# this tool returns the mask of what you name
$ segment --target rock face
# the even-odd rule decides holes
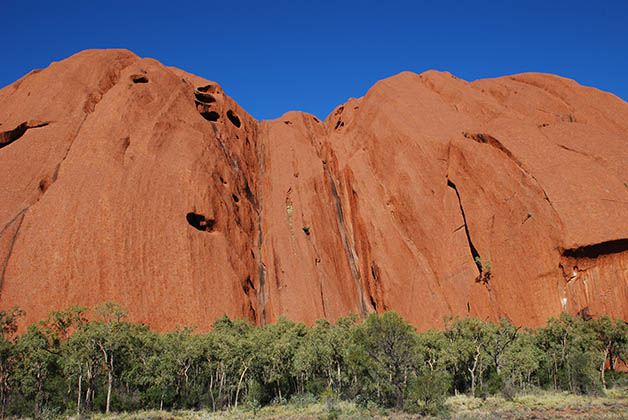
[[[122,50],[86,51],[25,76],[0,92],[0,308],[19,306],[27,312],[23,325],[39,320],[52,310],[113,300],[130,309],[130,319],[164,330],[191,323],[204,331],[223,313],[265,325],[282,315],[304,322],[374,311],[396,310],[421,330],[442,325],[443,314],[489,318],[510,317],[515,323],[534,326],[563,310],[592,315],[602,312],[628,320],[628,104],[614,96],[553,75],[524,74],[468,83],[444,72],[403,73],[377,83],[362,99],[351,99],[323,121],[305,113],[291,112],[276,120],[257,122],[212,82]]]

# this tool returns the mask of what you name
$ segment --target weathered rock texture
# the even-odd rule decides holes
[[[131,318],[163,330],[190,323],[204,330],[222,313],[265,324],[282,315],[309,323],[321,317],[332,319],[350,313],[395,310],[422,330],[442,323],[443,314],[479,316],[494,319],[506,315],[518,324],[535,325],[563,310],[628,318],[628,105],[613,95],[549,74],[525,74],[469,83],[444,72],[402,73],[377,83],[362,99],[351,99],[323,121],[305,113],[291,112],[276,120],[257,122],[227,96],[217,84],[123,50],[85,51],[42,70],[32,72],[0,92],[0,307],[21,306],[27,313],[24,324],[43,318],[50,310],[114,300],[130,309]]]

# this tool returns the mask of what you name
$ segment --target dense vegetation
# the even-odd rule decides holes
[[[126,312],[118,304],[107,302],[89,310],[77,307],[51,313],[47,319],[29,327],[25,333],[16,336],[17,319],[23,314],[19,309],[0,311],[0,414],[36,415],[97,411],[116,411],[155,408],[164,409],[203,408],[218,410],[243,404],[254,407],[287,400],[324,398],[330,401],[343,399],[366,405],[370,404],[422,412],[437,412],[447,396],[454,393],[481,395],[500,393],[506,397],[533,387],[562,390],[578,393],[600,393],[622,376],[613,370],[619,361],[625,362],[628,351],[628,325],[622,320],[612,320],[606,316],[587,320],[564,313],[535,330],[515,327],[505,318],[496,324],[473,318],[448,318],[444,331],[432,330],[419,334],[396,313],[372,314],[361,322],[354,316],[339,319],[335,324],[322,320],[310,327],[281,318],[274,324],[259,329],[242,320],[232,320],[225,316],[215,321],[211,333],[193,334],[191,327],[158,334],[145,326],[125,322]]]

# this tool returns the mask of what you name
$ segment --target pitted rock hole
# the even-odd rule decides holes
[[[235,114],[234,114],[232,110],[228,110],[227,112],[227,116],[231,123],[238,128],[240,128],[241,124],[239,117]]]
[[[191,212],[186,214],[186,220],[191,226],[200,231],[212,232],[216,223],[214,219],[208,219],[203,215]]]
[[[194,94],[197,101],[203,103],[209,104],[210,103],[216,102],[216,100],[211,94],[199,92],[195,92]]]
[[[215,122],[216,121],[220,118],[220,116],[217,112],[213,111],[203,111],[199,114],[204,118],[209,121]]]
[[[208,93],[221,93],[219,92],[219,88],[217,85],[213,84],[208,84],[208,85],[197,88],[197,89],[199,92]]]
[[[49,185],[49,181],[46,179],[42,179],[39,183],[39,189],[42,193],[46,191],[48,189]]]
[[[148,83],[149,81],[145,74],[135,74],[130,76],[133,83]]]

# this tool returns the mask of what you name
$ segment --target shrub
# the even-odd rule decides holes
[[[436,415],[444,410],[444,404],[448,396],[452,381],[452,377],[449,373],[441,371],[432,371],[418,377],[412,382],[408,388],[406,402],[406,408],[410,411],[417,411],[423,415]]]

